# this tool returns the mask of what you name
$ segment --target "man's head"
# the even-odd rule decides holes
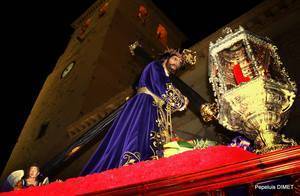
[[[181,69],[182,64],[182,60],[181,57],[177,56],[178,55],[174,55],[170,57],[169,57],[166,62],[166,66],[169,72],[170,71],[171,73],[175,73],[180,67]]]
[[[184,49],[181,51],[173,49],[168,49],[160,56],[161,61],[166,64],[166,68],[167,68],[169,72],[173,73],[175,72],[183,66],[190,65],[192,66],[196,64],[196,52],[188,49]]]
[[[169,72],[174,73],[183,65],[183,61],[182,54],[177,50],[171,49],[167,49],[169,50],[165,51],[162,57],[163,60],[166,65],[166,69],[167,68]]]
[[[39,167],[36,165],[31,165],[29,168],[28,173],[28,177],[33,178],[39,177],[37,176],[40,174]]]

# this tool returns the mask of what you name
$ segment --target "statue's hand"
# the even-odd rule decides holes
[[[184,104],[184,106],[178,110],[181,111],[186,110],[189,103],[189,102],[188,98],[184,96],[184,101],[185,99]]]
[[[218,108],[216,103],[206,103],[202,104],[200,109],[200,113],[204,121],[207,122],[217,119],[218,112]]]

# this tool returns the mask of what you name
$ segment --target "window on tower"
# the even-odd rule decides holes
[[[144,24],[146,23],[146,19],[148,16],[149,15],[148,12],[147,8],[143,5],[140,5],[138,11],[137,17],[139,18],[143,25]]]
[[[81,41],[84,39],[86,32],[91,25],[92,21],[92,20],[91,16],[90,18],[88,18],[84,21],[79,30],[79,32],[77,38],[80,42]]]
[[[156,31],[157,37],[158,39],[164,47],[167,47],[168,43],[167,45],[168,39],[168,33],[165,27],[161,24],[159,24]]]
[[[109,4],[109,2],[104,2],[106,3],[101,4],[99,8],[99,17],[101,17],[107,12]]]
[[[43,137],[46,133],[46,131],[48,127],[50,122],[48,121],[46,122],[44,122],[41,126],[35,139],[37,140]]]

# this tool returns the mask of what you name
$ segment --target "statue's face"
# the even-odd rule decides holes
[[[28,173],[29,177],[34,178],[36,178],[39,174],[39,168],[36,166],[31,166],[29,170],[29,175]]]
[[[173,73],[181,67],[182,63],[182,59],[179,57],[175,55],[174,55],[170,57],[167,62],[167,67],[170,72]]]

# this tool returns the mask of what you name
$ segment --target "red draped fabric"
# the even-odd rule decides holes
[[[238,85],[243,82],[247,82],[250,81],[250,77],[248,76],[246,77],[244,76],[240,66],[240,64],[236,64],[235,66],[234,64],[233,71],[236,82]]]
[[[45,186],[29,188],[12,192],[0,194],[9,196],[18,195],[101,195],[123,194],[134,195],[147,193],[152,195],[169,194],[178,195],[219,189],[231,185],[253,182],[272,177],[292,174],[300,172],[300,146],[273,152],[262,155],[258,155],[248,152],[236,147],[216,146],[201,150],[188,151],[174,156],[153,161],[146,161],[116,169],[108,170],[104,172],[76,178],[69,179],[62,183],[56,182]]]

